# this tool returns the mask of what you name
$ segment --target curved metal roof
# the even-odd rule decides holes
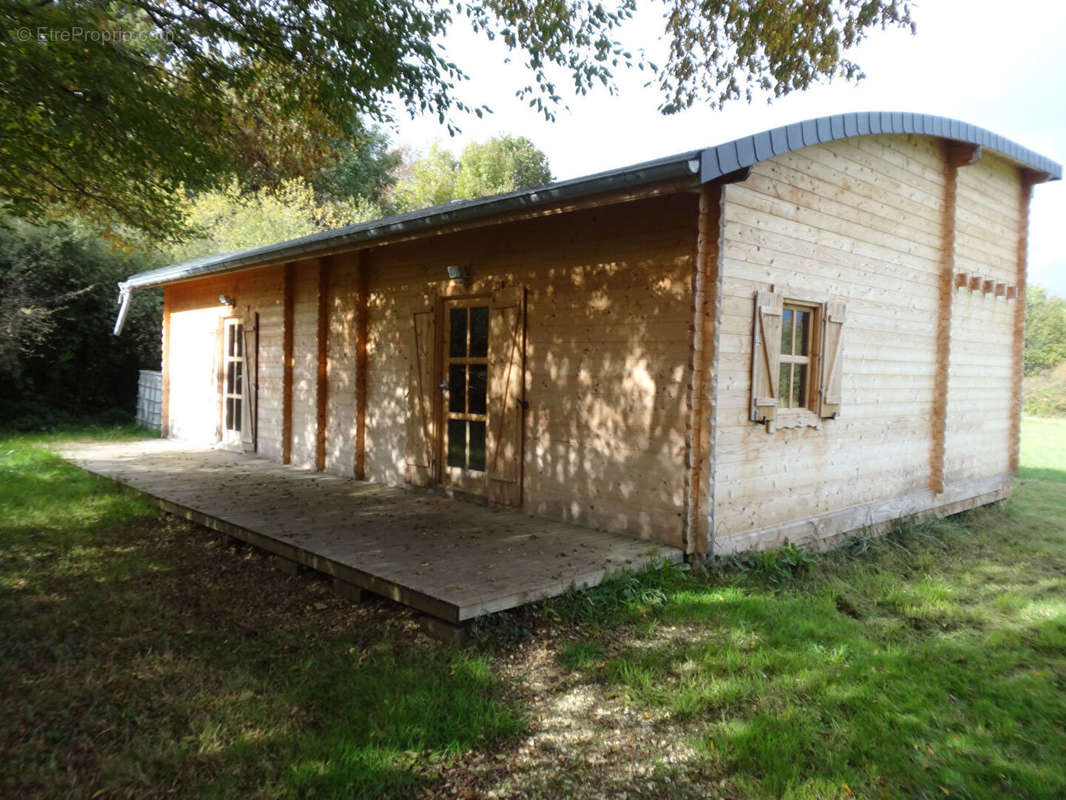
[[[784,153],[835,140],[859,136],[883,134],[912,134],[927,135],[965,142],[993,150],[1022,165],[1044,174],[1050,179],[1062,179],[1061,165],[988,130],[949,118],[909,112],[855,112],[813,119],[776,128],[702,150],[701,179],[703,183],[751,166],[755,163]]]
[[[432,207],[401,215],[339,228],[265,246],[198,258],[134,275],[118,286],[124,296],[134,289],[150,287],[209,274],[227,272],[318,255],[402,235],[417,235],[447,226],[495,217],[511,212],[546,207],[607,192],[641,187],[673,180],[711,181],[749,167],[761,160],[820,143],[857,136],[881,134],[921,134],[971,143],[990,149],[1041,175],[1045,179],[1061,179],[1062,167],[1054,161],[977,126],[942,117],[904,112],[858,112],[819,118],[783,126],[715,146],[592,175],[510,193]]]

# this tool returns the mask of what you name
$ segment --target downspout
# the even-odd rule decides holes
[[[113,331],[113,335],[118,336],[122,332],[127,316],[132,297],[132,289],[125,281],[118,284],[119,290],[119,307],[117,316]]]

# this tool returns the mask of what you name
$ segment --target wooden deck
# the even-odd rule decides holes
[[[74,464],[152,496],[163,509],[329,575],[342,582],[390,598],[454,625],[488,614],[562,594],[573,587],[591,586],[624,566],[639,567],[655,557],[680,562],[682,551],[625,536],[532,517],[518,511],[482,505],[421,491],[390,487],[292,468],[259,458],[219,450],[197,449],[168,439],[133,442],[68,444],[57,451]]]

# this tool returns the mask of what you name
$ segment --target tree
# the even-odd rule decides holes
[[[455,191],[458,198],[472,198],[539,186],[551,182],[552,176],[547,156],[526,137],[494,137],[483,144],[472,143],[465,148],[460,159]]]
[[[354,201],[360,198],[378,206],[384,206],[396,182],[396,170],[401,164],[403,157],[400,151],[392,149],[388,134],[379,128],[370,128],[354,139],[337,147],[332,163],[320,170],[313,180],[316,191],[325,198]]]
[[[862,70],[844,57],[874,26],[910,25],[908,0],[681,0],[663,4],[670,57],[662,68],[623,47],[619,29],[633,14],[637,0],[522,0],[510,4],[489,0],[361,0],[242,2],[228,0],[8,0],[0,8],[0,211],[31,219],[83,213],[100,226],[122,223],[165,237],[183,233],[175,187],[195,192],[216,186],[221,176],[261,173],[276,180],[327,165],[333,141],[351,138],[361,129],[361,120],[389,121],[399,113],[433,113],[452,132],[460,115],[488,110],[463,100],[458,87],[467,75],[445,53],[442,42],[449,29],[463,24],[520,55],[531,79],[515,93],[551,118],[562,100],[559,86],[566,82],[580,96],[599,84],[613,91],[615,71],[634,66],[649,70],[663,92],[662,110],[669,113],[705,100],[715,107],[761,88],[776,97],[832,75],[858,80]]]
[[[265,245],[375,218],[381,215],[380,209],[364,199],[318,201],[311,185],[303,179],[291,179],[274,189],[265,188],[249,194],[235,179],[219,190],[183,197],[183,224],[196,234],[193,238],[168,250],[167,259],[175,262],[212,254]]]
[[[1041,287],[1031,285],[1026,292],[1025,337],[1023,363],[1024,374],[1028,376],[1050,369],[1066,361],[1066,300],[1056,297],[1049,297],[1047,291]]]
[[[494,137],[485,143],[470,143],[458,159],[437,143],[433,144],[426,156],[414,162],[410,171],[410,177],[396,186],[392,199],[393,206],[400,211],[408,211],[449,202],[458,199],[469,199],[527,188],[549,183],[552,178],[547,156],[524,137]]]
[[[117,309],[115,283],[133,273],[159,264],[142,251],[122,252],[79,223],[36,226],[12,219],[0,227],[0,418],[6,426],[17,420],[35,428],[52,421],[55,410],[82,415],[120,408],[128,419],[134,408],[138,368],[160,369],[160,345],[161,291],[139,292],[127,319],[126,335],[117,339],[109,332]]]

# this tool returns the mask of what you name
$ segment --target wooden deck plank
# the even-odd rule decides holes
[[[681,561],[681,550],[637,539],[529,516],[519,511],[456,500],[437,493],[373,484],[305,470],[223,450],[197,449],[168,439],[139,442],[71,444],[58,449],[61,456],[84,468],[152,496],[164,510],[250,543],[290,561],[316,569],[347,584],[391,598],[453,624],[562,594],[572,588],[594,585],[624,566],[637,568],[656,558]]]

